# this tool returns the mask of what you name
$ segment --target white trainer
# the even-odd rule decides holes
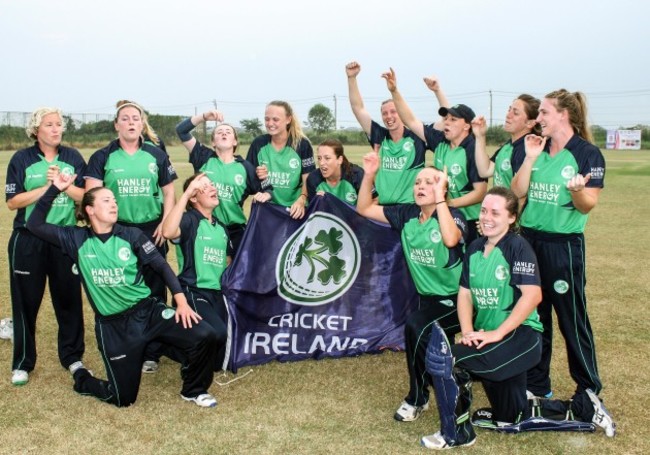
[[[12,374],[12,378],[11,380],[13,385],[18,386],[26,385],[27,384],[29,379],[29,375],[27,371],[16,369],[18,370],[13,370]]]
[[[463,444],[457,444],[451,445],[447,443],[447,442],[440,432],[427,436],[421,437],[421,445],[425,447],[430,449],[441,450],[454,448],[459,447],[465,447],[472,446],[476,441],[476,437],[470,441]]]
[[[393,418],[398,421],[406,422],[410,422],[415,420],[425,411],[429,409],[429,405],[428,402],[421,406],[417,406],[411,405],[404,401],[395,413]]]
[[[605,407],[603,403],[597,395],[590,389],[586,389],[585,391],[590,399],[594,407],[594,414],[592,421],[594,424],[604,429],[605,433],[607,437],[614,437],[616,433],[616,426],[611,415]]]
[[[154,373],[158,371],[159,367],[159,366],[158,362],[150,360],[146,361],[144,361],[142,367],[142,372],[145,373]]]
[[[0,339],[4,339],[11,340],[13,339],[13,322],[11,318],[5,318],[0,321]]]
[[[201,394],[195,397],[186,397],[181,394],[181,396],[184,400],[193,402],[200,407],[214,407],[217,405],[217,401],[212,395],[205,393],[207,394]]]

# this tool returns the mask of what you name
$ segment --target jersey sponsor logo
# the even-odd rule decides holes
[[[276,278],[278,285],[278,294],[289,302],[306,306],[315,306],[331,302],[345,293],[355,281],[360,268],[360,248],[356,235],[344,221],[334,215],[322,212],[314,212],[309,218],[285,243],[281,249],[276,262]]]
[[[309,167],[314,165],[315,163],[313,156],[308,158],[302,160],[302,166],[305,167]]]
[[[234,177],[235,184],[239,186],[242,186],[244,183],[244,177],[240,174],[236,174]]]
[[[509,159],[504,159],[502,162],[500,167],[502,171],[507,171],[511,169],[511,163]]]
[[[430,233],[430,240],[434,243],[439,243],[441,240],[441,233],[436,229],[432,229]]]
[[[142,247],[145,253],[147,254],[151,254],[156,248],[154,244],[150,241],[145,242]]]
[[[174,309],[170,308],[166,308],[162,311],[161,315],[163,319],[168,320],[174,317],[175,313],[176,313]]]
[[[457,163],[453,163],[450,169],[450,173],[455,176],[456,176],[462,173],[462,167]]]
[[[515,261],[513,265],[513,273],[518,274],[525,275],[529,275],[534,276],[536,268],[536,264],[534,263],[519,261]]]
[[[481,309],[494,308],[498,306],[500,297],[499,296],[498,288],[472,288],[471,290],[475,304]]]
[[[561,176],[565,179],[571,179],[576,174],[575,170],[572,166],[568,165],[563,168],[561,172]]]
[[[300,162],[297,158],[293,158],[289,160],[289,167],[292,169],[296,169],[300,166]]]
[[[555,291],[559,294],[563,294],[567,293],[570,287],[568,283],[566,281],[562,280],[556,280],[553,286]]]
[[[170,164],[167,169],[168,173],[171,175],[176,175],[176,172],[173,166],[173,165]]]
[[[6,184],[5,187],[5,193],[8,194],[14,194],[16,191],[16,184],[12,183],[13,184]]]
[[[131,251],[128,247],[123,247],[118,250],[118,258],[122,260],[123,261],[127,261],[130,259],[131,255]]]
[[[395,157],[384,155],[382,155],[382,169],[389,170],[402,170],[405,168],[407,161],[408,157]]]
[[[453,308],[455,305],[456,304],[452,301],[454,300],[446,299],[442,299],[444,300],[440,300],[439,303],[445,306]]]
[[[148,168],[149,172],[152,174],[157,174],[158,170],[158,167],[156,163],[149,163]]]
[[[505,266],[501,265],[500,265],[496,267],[495,272],[495,278],[498,280],[502,281],[507,279],[509,274],[508,270]]]
[[[591,167],[590,169],[591,179],[603,179],[605,170],[604,167]]]
[[[350,203],[354,203],[357,199],[357,194],[353,192],[347,192],[345,196],[345,200]]]

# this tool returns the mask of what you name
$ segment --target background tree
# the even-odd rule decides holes
[[[326,133],[332,130],[334,127],[335,120],[331,111],[328,107],[320,103],[318,103],[311,108],[308,113],[308,121],[310,128],[314,130],[318,134]]]
[[[250,119],[244,119],[240,120],[240,123],[245,132],[250,134],[251,136],[255,137],[263,133],[261,121],[257,118],[252,118]]]

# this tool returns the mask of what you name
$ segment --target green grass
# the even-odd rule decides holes
[[[131,408],[120,409],[74,393],[69,373],[60,367],[56,353],[56,325],[49,298],[45,297],[38,322],[37,339],[39,358],[29,384],[20,388],[10,385],[11,343],[0,339],[0,364],[4,366],[0,380],[0,454],[85,453],[101,454],[256,453],[363,454],[426,453],[418,444],[421,436],[439,430],[435,406],[414,423],[397,423],[391,417],[407,392],[407,375],[403,353],[388,353],[336,360],[308,361],[283,364],[276,362],[253,368],[252,373],[226,386],[213,385],[211,389],[220,402],[216,409],[205,410],[181,401],[178,365],[164,359],[158,374],[144,376],[138,400]],[[591,323],[595,333],[600,371],[605,386],[602,395],[618,423],[619,433],[615,439],[607,439],[604,434],[534,433],[512,436],[480,431],[476,446],[466,452],[503,454],[646,453],[650,450],[650,428],[644,424],[650,371],[646,346],[650,340],[646,298],[649,290],[647,215],[649,211],[650,152],[605,151],[608,163],[606,186],[587,226],[588,299]],[[570,397],[574,387],[568,373],[562,339],[556,336],[552,375],[556,397]],[[86,305],[86,363],[98,376],[106,377],[94,340],[91,310]],[[0,259],[0,318],[10,315],[10,300],[6,256]],[[170,153],[182,180],[192,172],[183,149],[176,147]],[[3,204],[0,208],[0,236],[4,245],[10,237],[13,215]],[[352,161],[359,163],[368,147],[345,147]],[[10,152],[0,152],[0,178],[4,180]],[[480,384],[475,389],[475,407],[488,405]],[[219,381],[232,378],[231,374],[214,378]],[[252,369],[242,368],[240,376]]]

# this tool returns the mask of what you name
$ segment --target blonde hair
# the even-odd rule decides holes
[[[303,132],[299,121],[293,110],[287,101],[275,100],[268,103],[267,107],[272,106],[280,107],[284,109],[286,115],[292,119],[287,127],[287,130],[291,139],[291,147],[296,151],[300,142],[303,139],[309,142],[309,140]]]
[[[574,132],[588,142],[593,143],[593,136],[587,120],[587,107],[586,96],[581,92],[570,93],[565,89],[560,89],[547,94],[544,98],[555,100],[555,105],[558,111],[567,111],[569,116],[569,120]]]
[[[143,126],[142,134],[144,138],[149,140],[155,144],[153,145],[160,146],[160,139],[156,132],[151,126],[148,121],[148,115],[141,106],[137,103],[133,101],[127,100],[119,100],[116,104],[116,109],[115,120],[117,120],[120,110],[126,107],[133,107],[139,110],[141,115]]]
[[[38,129],[40,126],[44,117],[50,114],[58,114],[61,120],[62,124],[62,131],[65,131],[65,124],[62,111],[58,108],[52,107],[42,107],[35,110],[31,115],[28,123],[25,129],[27,136],[31,139],[36,140],[37,138]]]

